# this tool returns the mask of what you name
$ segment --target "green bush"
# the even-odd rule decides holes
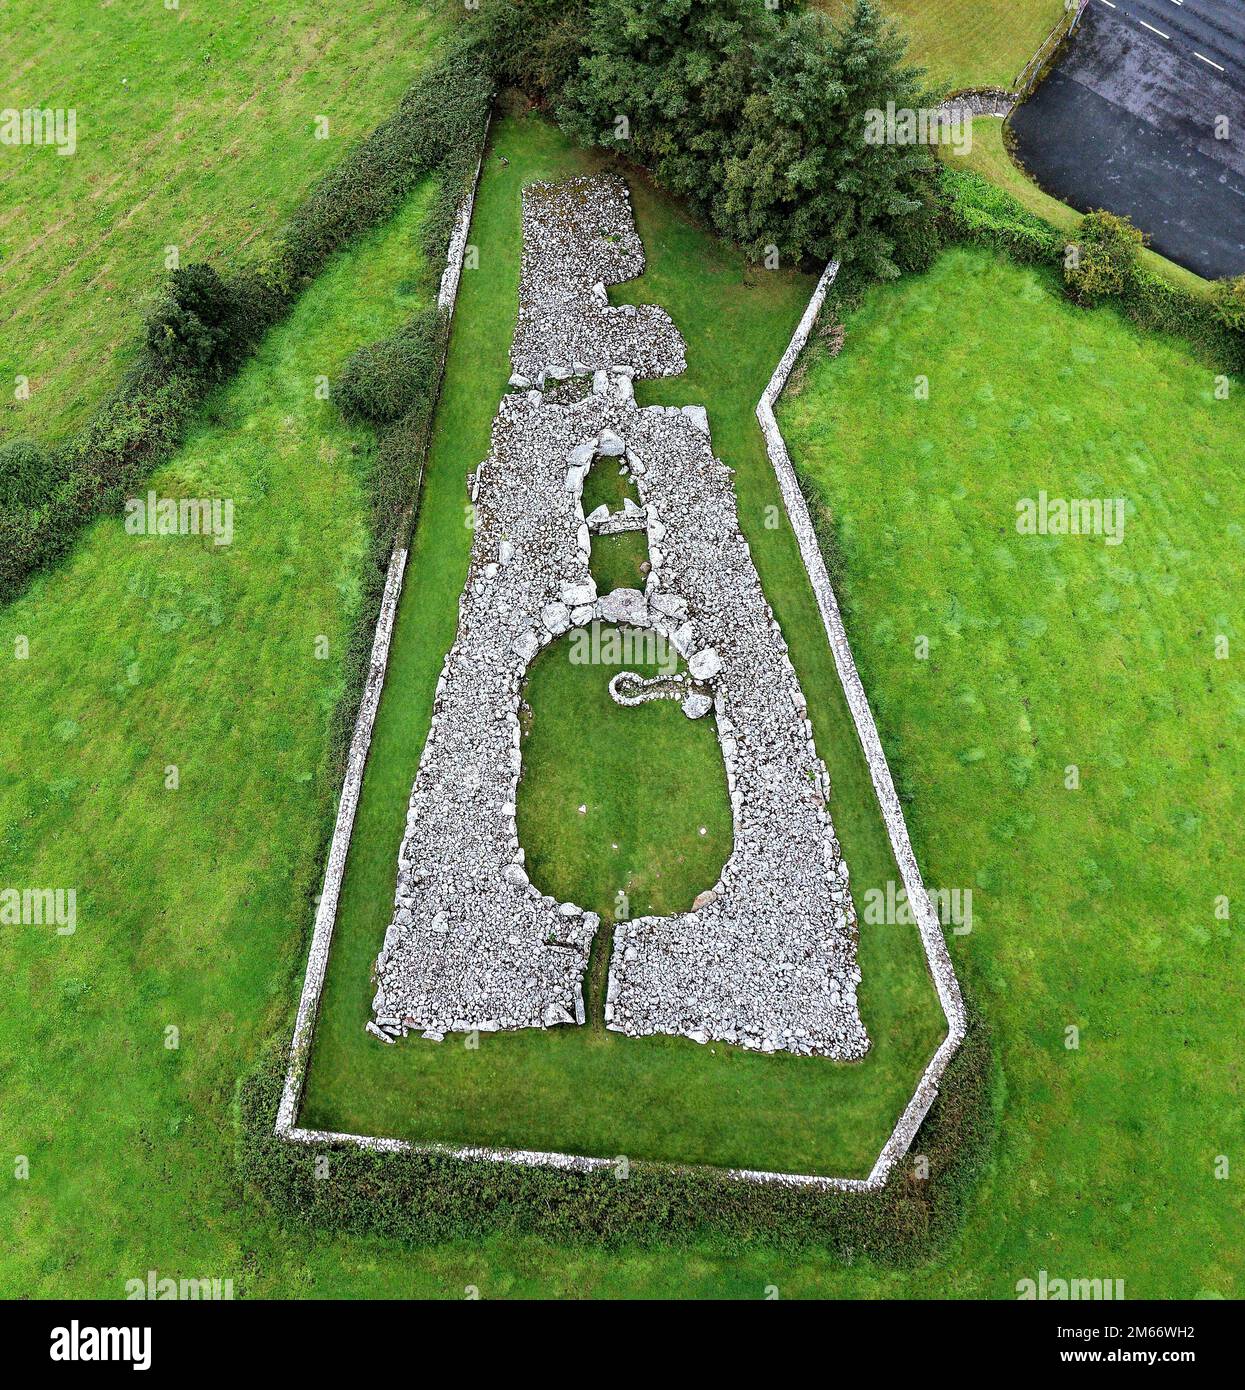
[[[1145,236],[1126,218],[1101,209],[1087,214],[1083,219],[1074,242],[1067,247],[1064,263],[1064,280],[1070,296],[1080,304],[1095,304],[1106,298],[1122,296],[1138,275],[1140,251],[1145,243]]]
[[[1233,371],[1245,374],[1245,275],[1216,282],[1212,295],[1212,309],[1219,332],[1221,359]]]
[[[937,258],[943,243],[943,231],[938,213],[939,207],[937,179],[934,170],[914,181],[914,188],[921,200],[922,207],[919,213],[896,220],[892,233],[894,239],[893,260],[902,273],[917,274],[929,269]]]
[[[172,271],[164,296],[147,324],[147,346],[153,357],[171,373],[183,373],[200,376],[207,380],[217,380],[238,355],[235,345],[236,317],[234,298],[230,288],[211,265],[196,263]]]
[[[474,38],[492,66],[499,85],[517,88],[534,101],[548,104],[559,95],[573,78],[586,48],[591,7],[570,0],[491,0],[473,15]]]
[[[387,219],[419,180],[443,163],[461,161],[466,151],[475,153],[493,95],[493,81],[489,67],[466,43],[452,42],[447,56],[418,78],[404,96],[396,113],[380,125],[322,180],[293,216],[284,236],[283,265],[292,281],[316,275],[331,254],[360,232]]]
[[[942,198],[939,221],[947,240],[969,240],[986,242],[1024,262],[1053,263],[1063,254],[1064,240],[1051,226],[1025,209],[1009,194],[976,172],[945,167],[941,171]]]
[[[1228,330],[1236,334],[1245,335],[1245,274],[1234,278],[1217,281],[1212,294],[1212,300],[1217,318]]]
[[[93,495],[97,506],[118,501],[127,489],[134,487],[158,463],[169,457],[179,444],[203,392],[197,373],[170,373],[149,362],[140,365],[67,447],[69,471],[79,484],[79,491]]]
[[[56,474],[62,472],[62,461],[58,455],[49,455],[37,441],[25,437],[12,440],[0,445],[0,512],[20,508],[34,508],[44,501],[59,478]]]
[[[397,334],[359,349],[349,358],[334,393],[337,404],[347,420],[383,424],[388,423],[407,413],[424,396],[432,382],[439,360],[439,316],[434,308],[421,312]]]

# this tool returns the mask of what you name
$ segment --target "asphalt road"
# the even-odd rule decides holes
[[[1130,216],[1163,255],[1210,278],[1245,273],[1245,0],[1093,0],[1055,69],[1010,120],[1023,161],[1042,187],[1082,210],[1101,207]]]
[[[1093,0],[1094,4],[1111,9],[1122,22],[1135,24],[1158,36],[1163,34],[1162,42],[1170,43],[1177,54],[1189,57],[1235,82],[1238,92],[1245,91],[1245,0],[1112,0]]]

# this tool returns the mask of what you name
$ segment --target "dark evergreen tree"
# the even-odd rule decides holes
[[[660,182],[705,214],[723,186],[727,159],[752,84],[756,49],[778,26],[776,15],[757,0],[592,0],[585,55],[555,108],[562,126],[580,142],[612,148],[651,169]]]
[[[920,70],[907,63],[903,39],[871,0],[859,0],[837,28],[817,10],[771,11],[756,0],[592,0],[578,64],[554,105],[562,126],[582,143],[612,148],[651,169],[659,182],[684,197],[716,231],[741,243],[756,260],[772,253],[787,261],[836,256],[870,276],[889,277],[929,257],[934,242],[932,158],[927,146],[867,142],[866,111],[926,105]]]

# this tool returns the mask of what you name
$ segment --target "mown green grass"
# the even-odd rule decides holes
[[[689,721],[676,700],[662,699],[631,707],[619,705],[608,693],[613,675],[624,670],[646,677],[668,676],[686,669],[671,644],[649,632],[595,623],[552,644],[532,665],[523,692],[523,774],[517,801],[517,826],[531,880],[541,891],[596,912],[602,917],[585,991],[589,1025],[604,1029],[604,1000],[614,921],[689,911],[698,893],[712,887],[732,850],[732,818],[714,714]]]
[[[1006,1292],[1006,1281],[1046,1270],[1123,1278],[1128,1296],[1244,1292],[1241,1183],[1215,1179],[1216,1156],[1242,1153],[1245,960],[1235,916],[1245,886],[1242,625],[1245,584],[1245,402],[1215,399],[1215,379],[1175,342],[1142,333],[1111,311],[1082,312],[1062,299],[1054,279],[979,250],[955,249],[926,276],[874,293],[849,321],[843,355],[812,365],[803,392],[779,411],[796,460],[825,491],[844,560],[848,627],[908,811],[918,857],[932,882],[973,888],[975,930],[955,943],[955,958],[991,1018],[1005,1081],[1002,1148],[962,1244],[929,1286]],[[1044,490],[1052,497],[1124,497],[1129,505],[1123,539],[1018,535],[1016,502]],[[915,398],[916,377],[929,378],[929,400]],[[1079,767],[1079,790],[1065,788],[1068,766]],[[1067,1028],[1079,1028],[1079,1050],[1065,1046]],[[1231,921],[1215,915],[1219,898],[1230,901]],[[929,638],[928,660],[917,660],[918,637]]]
[[[908,41],[910,58],[927,69],[932,82],[942,90],[989,85],[1010,87],[1059,19],[1063,9],[1062,0],[881,0],[882,11],[898,21]],[[822,7],[834,16],[845,7],[845,0],[821,0]]]
[[[301,1118],[314,1127],[417,1138],[806,1171],[867,1172],[945,1029],[914,927],[878,926],[861,932],[862,1009],[875,1046],[860,1065],[758,1054],[671,1038],[634,1040],[590,1027],[484,1035],[474,1050],[455,1037],[439,1045],[413,1037],[387,1049],[363,1033],[371,999],[370,971],[390,917],[399,842],[442,658],[452,639],[472,535],[464,525],[465,475],[487,453],[490,424],[508,374],[509,336],[517,305],[521,187],[528,182],[600,167],[596,157],[572,150],[552,128],[531,118],[499,121],[485,165],[471,235],[481,267],[464,278],[424,494],[349,861]],[[827,643],[752,411],[802,311],[813,281],[800,274],[752,270],[643,182],[632,178],[634,204],[649,261],[643,278],[613,291],[618,299],[666,306],[688,342],[688,372],[662,383],[636,383],[641,402],[706,404],[717,453],[735,468],[740,517],[810,701],[818,741],[833,781],[831,808],[858,894],[897,876]],[[661,871],[675,901],[712,884],[702,855],[684,854],[649,826],[615,862],[611,826],[638,826],[657,814],[721,844],[696,786],[653,805],[647,780],[600,769],[567,808],[562,772],[535,762],[536,806],[527,799],[525,823],[549,854],[566,842],[585,860],[577,889],[569,872],[561,881],[569,897],[588,905],[612,907],[615,892],[637,874],[643,894]],[[594,747],[611,738],[613,767],[646,756],[645,732],[678,729],[678,706],[621,711],[600,691],[579,722],[577,743]],[[603,803],[600,838],[588,853],[584,831],[565,841],[566,814],[582,803]],[[573,671],[540,669],[533,681],[555,697],[579,678]],[[581,750],[548,739],[549,758],[579,759]],[[565,715],[548,714],[551,732],[570,731]],[[533,812],[557,817],[554,827],[532,827]]]
[[[230,1098],[241,1069],[288,1016],[329,805],[337,790],[324,765],[330,713],[343,688],[343,657],[367,546],[366,432],[344,427],[332,403],[316,398],[317,377],[336,374],[353,348],[393,330],[422,302],[401,288],[419,280],[426,187],[385,227],[333,263],[232,385],[220,391],[174,461],[150,480],[158,496],[225,497],[235,502],[233,545],[217,547],[208,538],[127,536],[118,516],[89,527],[71,559],[0,614],[4,717],[0,746],[0,887],[54,886],[78,892],[78,930],[68,937],[34,925],[0,929],[6,1007],[0,1017],[0,1111],[6,1152],[29,1157],[30,1179],[0,1183],[0,1289],[6,1295],[87,1293],[121,1297],[124,1280],[155,1268],[243,1273],[251,1235],[239,1225],[230,1158]]]
[[[177,247],[183,262],[212,258],[233,262],[257,259],[303,193],[391,110],[422,64],[440,28],[426,9],[389,0],[268,6],[231,0],[169,8],[143,0],[70,0],[53,23],[37,0],[9,0],[4,9],[5,107],[73,108],[77,114],[77,151],[63,158],[52,148],[2,147],[0,156],[0,438],[27,433],[43,438],[77,428],[119,376],[148,300],[165,278],[167,247]],[[29,377],[31,397],[22,404],[14,398],[15,377]],[[327,138],[316,138],[316,118],[328,117]]]
[[[617,588],[643,589],[648,563],[648,547],[645,532],[639,531],[594,538],[590,566],[590,570],[600,593],[607,593]]]

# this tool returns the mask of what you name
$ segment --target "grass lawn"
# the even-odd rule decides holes
[[[435,38],[436,24],[420,7],[391,0],[326,0],[273,7],[234,0],[169,8],[142,0],[71,4],[81,22],[47,20],[47,6],[32,0],[9,0],[4,7],[5,107],[72,108],[76,113],[76,154],[61,158],[53,147],[0,149],[0,404],[0,439],[27,433],[46,438],[78,427],[119,375],[149,297],[164,279],[167,247],[178,247],[183,260],[255,258],[311,183],[395,107]],[[14,400],[14,377],[28,376],[32,395],[24,404]],[[316,139],[316,119],[328,117],[327,138]]]
[[[597,912],[604,921],[689,911],[698,892],[712,886],[732,849],[732,818],[714,714],[688,720],[675,700],[660,699],[633,708],[620,705],[609,695],[608,682],[619,670],[662,677],[686,669],[672,646],[638,630],[595,623],[552,644],[534,661],[524,688],[522,718],[524,772],[517,799],[518,832],[531,881],[544,892]],[[602,1027],[611,945],[608,930],[600,930],[595,941],[584,995],[589,1022],[598,1032]],[[602,538],[593,538],[594,556]]]
[[[230,1097],[243,1063],[287,1016],[334,785],[324,769],[329,714],[342,688],[341,658],[357,599],[368,512],[361,478],[369,435],[343,426],[332,404],[315,398],[316,375],[337,372],[352,349],[397,327],[421,301],[401,291],[420,273],[419,230],[430,185],[383,229],[335,261],[232,384],[218,393],[177,458],[150,481],[158,495],[226,497],[234,500],[234,542],[128,536],[118,516],[88,528],[70,560],[0,613],[4,714],[0,755],[0,885],[74,888],[78,896],[76,932],[60,937],[50,927],[5,925],[0,940],[7,1006],[0,1017],[0,1127],[7,1153],[29,1157],[30,1179],[0,1183],[0,1293],[8,1297],[76,1293],[121,1297],[124,1279],[167,1266],[242,1271],[251,1234],[219,1229],[237,1205],[230,1158]],[[29,640],[29,658],[15,660],[20,636]],[[327,638],[328,659],[317,659],[318,638]]]
[[[881,10],[897,19],[908,38],[911,58],[926,68],[933,83],[946,90],[991,85],[1010,87],[1060,18],[1063,0],[881,0]],[[823,6],[833,15],[840,8],[841,0],[823,0]]]
[[[835,519],[846,572],[847,622],[928,877],[974,890],[974,933],[955,940],[952,954],[992,1020],[1005,1080],[1003,1146],[960,1249],[922,1288],[994,1290],[1037,1270],[1124,1278],[1128,1296],[1245,1292],[1241,1183],[1215,1179],[1216,1157],[1244,1152],[1245,958],[1240,930],[1215,912],[1222,894],[1235,918],[1245,886],[1245,784],[1242,595],[1245,591],[1245,399],[1214,400],[1214,377],[1173,342],[1142,333],[1111,311],[1082,312],[1061,299],[1053,278],[976,250],[954,249],[929,274],[874,293],[849,321],[843,355],[813,364],[802,392],[779,412],[796,462],[821,485]],[[1128,499],[1122,545],[1093,536],[1018,535],[1016,502],[1045,490],[1049,497]],[[929,377],[929,400],[914,398],[916,376]],[[1079,789],[1065,789],[1068,766],[1079,767]],[[918,637],[929,638],[928,660],[915,659]],[[1065,1046],[1067,1028],[1079,1028],[1079,1049]]]
[[[452,640],[472,536],[465,526],[465,475],[487,453],[490,425],[507,376],[510,332],[517,306],[521,188],[525,183],[599,167],[597,157],[573,150],[544,122],[510,118],[495,124],[471,231],[481,268],[464,276],[435,439],[355,831],[301,1118],[309,1126],[398,1136],[812,1171],[866,1173],[945,1029],[914,926],[876,927],[861,932],[862,1009],[874,1046],[864,1063],[846,1065],[667,1038],[626,1039],[599,1026],[481,1036],[478,1050],[409,1038],[395,1048],[382,1047],[362,1031],[370,1005],[369,973],[391,913],[399,840],[444,652]],[[813,283],[807,276],[758,270],[693,226],[667,199],[633,179],[636,214],[649,259],[645,277],[613,291],[616,299],[664,305],[688,341],[688,372],[679,378],[636,384],[641,403],[705,403],[717,453],[735,468],[741,520],[801,676],[833,787],[831,809],[859,894],[898,878],[829,651],[752,411],[801,313]],[[729,814],[720,795],[721,763],[706,726],[691,729],[674,703],[623,710],[608,700],[600,668],[574,667],[554,654],[531,675],[533,719],[522,804],[524,832],[565,895],[611,915],[618,889],[648,901],[684,904],[712,882],[729,842]],[[708,777],[626,776],[625,769],[652,754],[651,734],[659,748],[676,735]],[[631,535],[615,564],[614,582],[635,582],[644,538]],[[586,686],[577,720],[556,706]],[[609,750],[605,761],[585,771],[581,747]]]

